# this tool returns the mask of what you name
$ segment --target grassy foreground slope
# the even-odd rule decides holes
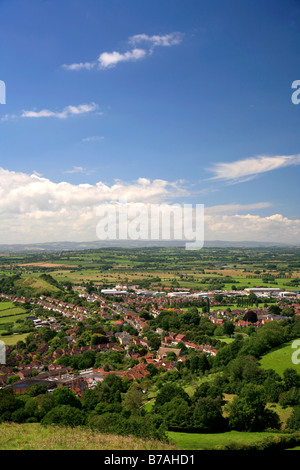
[[[52,426],[46,427],[36,423],[17,424],[15,423],[0,423],[0,450],[174,450],[179,449],[173,444],[168,444],[153,440],[145,440],[131,436],[123,436],[99,433],[99,432],[81,428],[64,428]]]
[[[42,426],[37,423],[28,423],[24,424],[10,423],[0,423],[0,450],[120,450],[214,450],[221,449],[228,445],[243,446],[259,444],[269,439],[276,440],[276,436],[280,436],[281,432],[275,433],[263,432],[251,433],[234,431],[214,434],[195,434],[171,432],[168,433],[169,437],[172,442],[168,444],[159,441],[151,440],[145,440],[131,436],[124,436],[109,434],[105,434],[85,428],[67,428],[52,426]],[[282,447],[287,449],[292,448],[296,449],[300,439],[300,434],[298,433],[296,442],[291,445],[288,442]]]

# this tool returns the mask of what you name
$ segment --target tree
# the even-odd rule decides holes
[[[268,313],[276,315],[280,315],[281,314],[281,310],[279,306],[277,305],[272,305],[268,307]]]
[[[266,408],[266,398],[263,386],[257,385],[251,383],[245,385],[242,389],[240,395],[233,400],[232,403],[226,406],[230,428],[239,431],[262,431],[268,428],[279,429],[281,424],[278,414]]]
[[[296,370],[292,368],[288,368],[284,370],[283,375],[284,381],[284,385],[286,390],[289,390],[294,387],[296,388],[300,387],[300,374],[298,374]]]
[[[202,353],[201,355],[200,353],[198,364],[198,370],[203,373],[207,370],[211,369],[210,368],[210,364],[208,359],[206,355],[207,354]]]
[[[52,394],[45,394],[35,397],[31,398],[26,401],[25,406],[25,410],[30,417],[36,419],[34,420],[40,421],[54,406],[54,402]]]
[[[250,310],[248,311],[247,311],[243,318],[243,320],[248,322],[255,323],[256,323],[258,319],[257,320],[257,315],[254,311]]]
[[[193,419],[193,428],[200,432],[221,432],[225,430],[227,426],[227,420],[223,417],[222,408],[222,400],[220,397],[216,398],[208,397],[199,398],[194,407],[192,421]]]
[[[56,405],[68,405],[72,407],[79,408],[81,408],[81,401],[77,398],[75,393],[71,390],[65,387],[59,387],[54,390],[52,394],[55,406]]]
[[[47,393],[47,392],[48,389],[46,385],[36,384],[29,387],[28,386],[27,392],[31,397],[35,397],[39,395]]]
[[[175,353],[173,352],[169,352],[167,355],[166,360],[169,361],[177,361],[177,357]]]
[[[234,333],[235,327],[235,326],[232,321],[228,321],[228,320],[224,322],[223,326],[224,334],[230,336]]]
[[[160,414],[164,419],[169,430],[175,429],[178,430],[189,430],[192,426],[192,410],[188,402],[179,396],[175,396],[172,400],[165,403],[160,409]]]
[[[200,398],[205,398],[209,397],[214,399],[219,398],[222,402],[223,405],[223,395],[222,390],[219,385],[215,384],[211,384],[207,382],[204,382],[196,388],[196,389],[193,396],[192,397],[192,401],[194,404],[197,403]]]
[[[291,415],[287,420],[286,424],[286,428],[292,431],[299,431],[300,429],[300,406],[296,406],[293,410],[293,411]]]
[[[91,345],[93,345],[106,344],[108,341],[107,337],[105,335],[96,333],[91,336]]]
[[[154,350],[158,350],[161,344],[161,340],[160,336],[159,336],[154,335],[150,337],[148,341],[149,347]]]
[[[73,427],[80,426],[85,424],[86,418],[85,414],[83,411],[73,407],[69,405],[59,405],[50,410],[44,417],[41,422],[44,425],[58,425],[69,426]]]
[[[93,391],[93,395],[95,395],[98,402],[102,402],[105,404],[112,404],[121,403],[122,397],[121,393],[126,393],[129,387],[129,383],[128,380],[122,379],[115,374],[108,374],[102,382],[97,385]]]
[[[190,399],[188,394],[180,387],[174,384],[165,384],[161,389],[158,394],[156,398],[155,408],[157,408],[172,400],[174,398],[178,396],[185,400],[188,404],[190,401]]]
[[[136,412],[141,408],[143,400],[143,392],[142,387],[140,384],[134,383],[132,385],[126,393],[125,395],[124,402],[124,407],[128,409],[132,412]]]
[[[279,400],[280,394],[282,393],[283,389],[282,383],[279,382],[275,377],[269,376],[264,382],[264,387],[266,395],[268,399],[268,401],[273,402],[278,402]]]
[[[153,377],[159,373],[158,369],[151,363],[150,363],[148,364],[147,364],[146,368],[150,375],[150,377]]]
[[[289,317],[293,317],[295,314],[294,308],[293,307],[285,306],[281,311],[281,315],[284,316]]]
[[[10,385],[11,385],[20,380],[20,377],[17,375],[12,375],[14,376],[10,376],[7,380],[7,384]]]
[[[3,421],[8,420],[11,418],[11,414],[19,408],[21,408],[25,404],[21,401],[15,396],[13,390],[10,388],[6,388],[8,389],[4,389],[0,390],[0,423],[2,419]]]

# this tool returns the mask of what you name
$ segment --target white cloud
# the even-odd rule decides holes
[[[154,35],[150,36],[146,34],[138,34],[130,37],[129,39],[129,43],[134,45],[143,42],[149,43],[153,46],[158,46],[171,47],[169,46],[177,45],[181,43],[183,38],[183,34],[179,32],[174,32],[169,34],[163,35]]]
[[[80,166],[73,166],[72,170],[65,171],[65,173],[71,174],[76,173],[85,173],[86,171],[86,169]]]
[[[11,171],[0,168],[0,225],[5,228],[0,235],[0,243],[31,243],[51,241],[81,241],[96,240],[96,227],[99,221],[97,210],[100,205],[113,202],[127,201],[133,211],[147,204],[158,204],[168,211],[173,204],[170,202],[174,197],[182,199],[189,195],[180,182],[171,182],[159,179],[151,180],[144,177],[132,182],[116,181],[110,185],[100,181],[95,184],[74,184],[64,181],[56,183],[36,173],[30,175],[25,173]],[[205,240],[255,241],[284,242],[300,245],[300,220],[289,218],[275,211],[263,216],[258,214],[261,209],[265,211],[272,206],[267,201],[258,203],[221,205],[205,208]],[[86,169],[78,165],[68,172],[84,173]]]
[[[96,61],[90,62],[83,62],[61,65],[64,69],[73,71],[88,70],[94,69],[96,67],[101,70],[112,68],[121,62],[132,62],[140,60],[144,58],[148,55],[152,54],[154,47],[162,46],[163,47],[168,47],[180,44],[183,38],[183,34],[179,32],[175,32],[163,35],[154,35],[150,36],[144,33],[131,36],[128,41],[128,44],[133,47],[139,43],[143,43],[150,48],[136,48],[122,53],[118,51],[108,52],[102,52]]]
[[[100,141],[104,139],[104,137],[102,136],[90,136],[85,138],[84,139],[83,137],[82,142],[91,142]]]
[[[294,244],[300,244],[300,219],[290,219],[280,214],[274,214],[264,217],[257,215],[249,214],[212,214],[206,213],[205,218],[205,234],[207,240],[243,241],[249,241],[280,242]]]
[[[82,70],[83,69],[90,70],[95,67],[96,63],[96,62],[84,62],[79,63],[75,63],[67,65],[68,64],[63,64],[62,67],[67,70],[76,71]]]
[[[242,182],[251,179],[260,174],[281,168],[293,165],[300,165],[300,154],[295,155],[283,156],[260,156],[232,162],[224,163],[216,163],[213,167],[208,170],[215,174],[210,180],[224,180],[234,182]]]
[[[259,202],[261,203],[243,204],[233,204],[219,205],[208,207],[207,206],[205,210],[207,214],[226,214],[235,213],[243,211],[256,210],[267,208],[271,206],[272,204],[268,202]]]
[[[76,106],[70,105],[66,107],[61,111],[58,112],[45,109],[39,111],[31,110],[28,111],[24,110],[21,114],[21,118],[34,118],[53,117],[61,119],[65,119],[73,115],[85,114],[96,111],[98,109],[98,105],[94,103],[88,104],[83,104]]]
[[[64,181],[57,183],[36,174],[29,175],[24,173],[11,171],[0,168],[0,225],[5,228],[0,237],[0,243],[26,243],[62,240],[80,241],[85,240],[96,240],[96,226],[99,220],[96,213],[100,204],[113,201],[118,201],[122,198],[133,204],[146,203],[159,203],[163,200],[171,198],[175,195],[186,195],[180,184],[159,179],[151,181],[145,178],[141,178],[136,181],[128,183],[116,181],[111,186],[101,182],[94,184],[73,184]],[[69,171],[81,173],[86,170],[82,167],[75,167]]]
[[[1,118],[1,122],[3,122],[17,119],[18,117],[17,115],[13,114],[6,114]]]
[[[101,54],[98,59],[100,69],[104,69],[114,67],[120,62],[125,62],[136,61],[144,58],[147,54],[146,50],[142,49],[133,49],[132,51],[128,51],[123,54],[115,51],[111,53],[105,52]]]

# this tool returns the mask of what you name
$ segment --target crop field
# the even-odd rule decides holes
[[[297,250],[289,249],[250,249],[242,248],[238,249],[220,248],[211,249],[205,248],[195,252],[179,248],[133,248],[129,249],[121,248],[104,249],[55,253],[31,254],[21,254],[1,257],[0,269],[4,272],[17,271],[27,273],[46,272],[63,276],[65,271],[68,280],[75,281],[94,279],[109,283],[114,283],[120,280],[130,282],[142,278],[160,278],[162,283],[171,284],[176,280],[183,287],[191,288],[201,286],[206,277],[224,280],[226,287],[231,287],[232,283],[242,284],[249,287],[263,284],[262,276],[267,273],[275,278],[274,282],[280,287],[290,287],[291,279],[297,280],[300,276],[300,262]]]

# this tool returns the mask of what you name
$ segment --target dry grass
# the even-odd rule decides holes
[[[51,426],[44,427],[38,424],[32,423],[23,424],[7,423],[0,424],[0,450],[173,450],[178,448],[174,445],[152,440],[145,440],[131,436],[120,436],[108,434],[102,434],[98,432],[87,429],[71,428],[63,428]]]

